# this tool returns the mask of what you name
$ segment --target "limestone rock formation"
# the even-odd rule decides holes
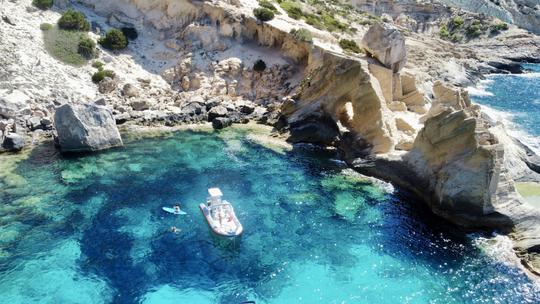
[[[54,123],[56,130],[58,143],[62,152],[76,152],[95,151],[124,145],[122,140],[111,111],[105,107],[93,104],[79,105],[64,104],[57,109],[54,116]]]
[[[344,127],[358,135],[371,145],[373,153],[385,153],[391,151],[394,146],[394,136],[396,132],[395,122],[390,111],[387,107],[383,94],[376,80],[369,71],[367,62],[339,56],[323,51],[319,54],[314,53],[309,68],[308,76],[304,81],[293,113],[287,117],[290,125],[312,116],[315,111],[322,111]]]
[[[495,212],[492,203],[492,192],[496,190],[500,172],[500,167],[504,154],[503,148],[487,130],[478,112],[471,109],[455,111],[448,109],[426,121],[424,128],[419,132],[411,152],[407,155],[406,160],[418,173],[420,177],[429,182],[429,187],[433,194],[431,201],[436,212],[455,217],[464,214],[468,216],[482,216]]]
[[[404,37],[396,27],[386,23],[377,23],[371,26],[363,38],[362,44],[367,52],[368,52],[385,66],[394,72],[398,72],[405,66],[407,55],[407,51]]]

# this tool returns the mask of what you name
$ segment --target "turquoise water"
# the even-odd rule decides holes
[[[527,64],[523,66],[529,71],[529,73],[520,75],[493,75],[488,77],[488,81],[482,85],[482,89],[490,94],[473,95],[473,101],[486,105],[497,110],[503,111],[512,115],[511,120],[516,123],[516,128],[524,131],[536,138],[534,140],[536,144],[540,143],[537,136],[540,136],[540,65],[536,64]]]
[[[1,158],[0,187],[0,297],[3,303],[236,303],[249,300],[259,303],[540,303],[540,292],[522,271],[510,264],[499,261],[476,245],[477,239],[466,235],[430,215],[405,193],[393,190],[390,186],[361,177],[348,170],[329,153],[302,147],[285,153],[266,148],[249,139],[241,131],[227,130],[220,133],[207,133],[187,131],[140,139],[126,139],[126,147],[101,153],[76,157],[60,157],[49,144],[39,147],[26,159],[16,163],[10,158]],[[229,240],[212,235],[196,205],[206,198],[206,188],[218,186],[234,205],[245,232],[241,238]],[[179,200],[189,215],[178,217],[161,211],[161,206],[170,206]],[[178,235],[169,231],[172,225],[182,230]]]

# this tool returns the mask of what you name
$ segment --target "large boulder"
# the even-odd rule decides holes
[[[212,120],[212,125],[214,129],[222,129],[227,127],[231,125],[232,124],[232,120],[230,118],[224,117],[218,117]]]
[[[28,103],[30,99],[27,95],[20,91],[15,90],[10,93],[4,96],[0,96],[0,118],[10,118],[14,117],[16,113],[17,113],[23,109],[28,107]]]
[[[19,151],[23,148],[25,143],[25,139],[24,136],[14,133],[10,133],[4,137],[4,139],[2,143],[2,148],[8,151],[10,151],[14,152]]]
[[[393,70],[393,72],[399,72],[405,65],[407,57],[407,52],[405,43],[405,39],[399,30],[392,25],[385,23],[377,23],[371,26],[363,38],[362,43],[366,51],[388,68]]]
[[[208,120],[211,121],[218,117],[225,117],[228,115],[228,111],[226,107],[219,105],[210,109],[208,113]]]
[[[108,108],[94,104],[76,105],[65,104],[57,108],[54,118],[54,124],[57,132],[59,148],[64,152],[76,152],[95,151],[123,145],[123,143],[112,113]]]

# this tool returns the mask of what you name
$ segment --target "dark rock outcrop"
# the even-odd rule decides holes
[[[313,115],[306,117],[301,120],[295,121],[290,124],[290,136],[287,140],[293,143],[312,143],[326,145],[332,145],[337,141],[339,134],[339,129],[335,121],[329,116],[319,112],[314,112]]]
[[[232,123],[231,119],[224,117],[218,117],[212,120],[212,125],[214,129],[222,129],[231,125]]]
[[[15,152],[19,151],[23,149],[25,144],[25,137],[16,133],[10,133],[4,137],[4,139],[2,143],[2,148],[7,151],[14,152]]]

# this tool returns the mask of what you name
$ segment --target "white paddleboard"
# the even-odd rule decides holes
[[[169,213],[175,214],[178,215],[186,215],[187,213],[181,210],[179,212],[175,212],[174,208],[166,207],[162,207],[163,210]]]

